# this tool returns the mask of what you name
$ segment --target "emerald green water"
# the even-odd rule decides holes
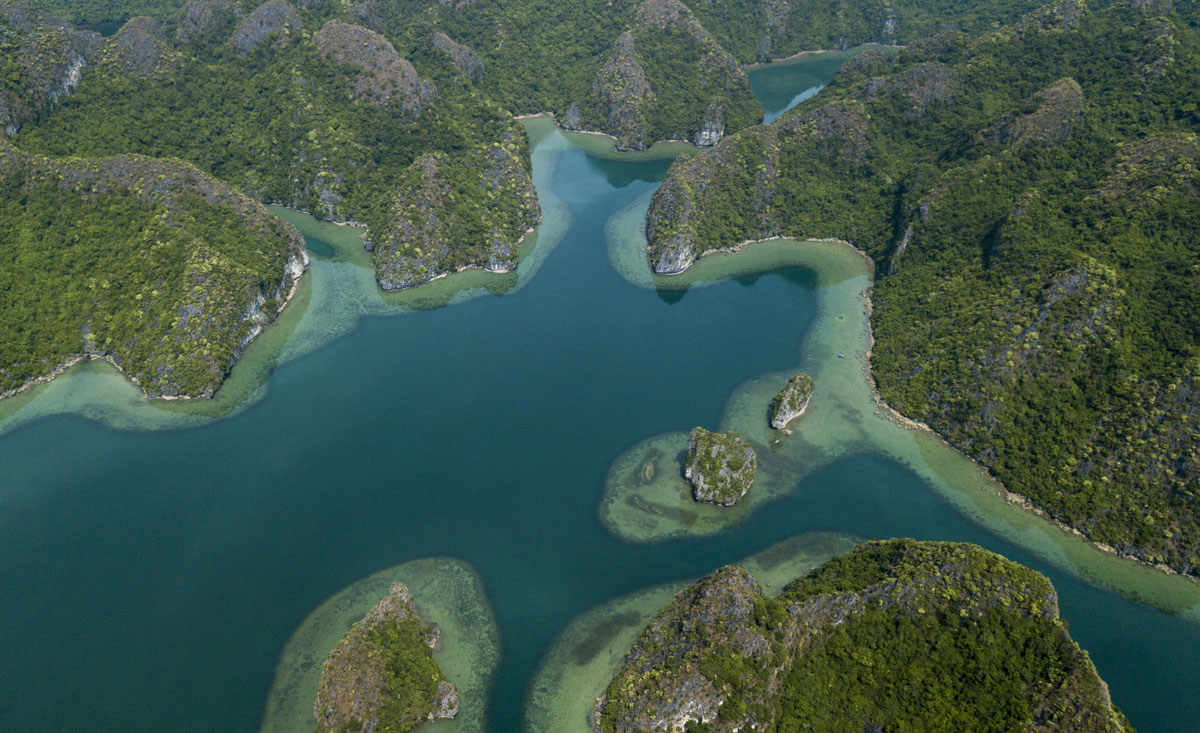
[[[316,239],[306,292],[240,363],[228,396],[209,405],[149,404],[106,367],[88,365],[0,408],[0,730],[254,730],[304,712],[304,664],[394,576],[411,583],[429,617],[474,638],[444,653],[447,670],[494,667],[480,727],[497,732],[584,722],[576,712],[637,623],[684,581],[802,535],[754,561],[762,572],[797,572],[859,537],[905,536],[974,541],[1049,574],[1059,591],[1062,614],[1111,687],[1114,699],[1141,730],[1189,730],[1200,717],[1198,587],[1105,555],[999,499],[982,475],[931,436],[880,424],[863,392],[862,262],[839,245],[766,244],[701,263],[688,281],[655,282],[638,262],[635,225],[678,145],[635,158],[616,156],[602,137],[559,134],[544,120],[532,120],[536,179],[547,218],[516,274],[499,277],[467,272],[401,297],[377,293],[351,230],[298,220]],[[780,460],[801,460],[805,441],[821,454],[811,467],[708,535],[689,533],[669,522],[645,532],[606,511],[610,475],[621,457],[658,436],[745,419],[780,377],[800,365],[824,373],[809,417],[836,427],[820,436],[796,432]],[[484,670],[469,685],[486,687]]]

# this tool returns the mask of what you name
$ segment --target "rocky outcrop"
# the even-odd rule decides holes
[[[435,31],[430,37],[430,43],[433,48],[447,56],[453,65],[464,78],[474,83],[483,80],[484,71],[482,62],[476,53],[467,47],[457,43],[444,33]]]
[[[156,20],[146,17],[136,17],[131,19],[113,36],[105,43],[99,54],[98,62],[117,74],[142,78],[159,78],[181,68],[183,61],[182,55],[168,46],[161,27]]]
[[[436,89],[432,82],[422,81],[411,64],[399,56],[390,42],[380,34],[368,29],[332,19],[324,25],[313,38],[323,59],[331,59],[354,70],[352,87],[355,98],[365,103],[396,108],[412,119],[418,117],[424,107],[436,99]]]
[[[0,9],[0,60],[6,65],[5,82],[0,88],[0,124],[9,135],[15,134],[24,125],[50,109],[58,99],[72,93],[82,77],[82,71],[101,44],[100,34],[89,31],[80,31],[52,16],[15,4],[1,4]]]
[[[948,101],[954,92],[958,75],[956,70],[939,62],[929,62],[909,67],[898,74],[870,79],[856,88],[856,96],[862,99],[870,99],[889,93],[900,95],[903,100],[907,115],[911,117],[924,117],[931,105]]]
[[[727,566],[680,592],[638,637],[596,708],[596,731],[682,731],[700,723],[709,731],[789,730],[806,724],[817,730],[882,730],[886,727],[928,729],[949,704],[968,726],[1039,731],[1065,730],[1116,733],[1129,729],[1087,655],[1070,638],[1058,615],[1056,592],[1043,576],[972,545],[893,540],[869,543],[794,582],[777,598],[768,597],[745,569]],[[1007,704],[1000,720],[975,700],[1004,694]],[[955,675],[912,676],[927,665],[954,668]],[[1039,640],[1038,654],[1031,658],[1025,640],[1031,636]],[[850,710],[842,703],[846,695],[856,699]]]
[[[175,34],[175,43],[181,47],[219,30],[230,17],[241,17],[243,11],[230,0],[188,0],[178,19]]]
[[[757,465],[757,456],[752,446],[735,432],[713,433],[697,426],[689,435],[688,452],[684,468],[684,476],[693,485],[693,494],[696,501],[716,504],[727,507],[735,505],[748,491],[754,479]]]
[[[713,145],[725,135],[727,127],[742,128],[762,117],[741,67],[709,34],[686,6],[676,0],[644,0],[637,8],[631,28],[619,35],[591,87],[601,130],[616,137],[618,150],[640,150],[660,139],[684,139],[702,147]],[[684,75],[674,66],[671,77],[661,76],[666,61],[678,63],[680,57],[691,59]],[[679,125],[678,110],[688,110],[686,126]]]
[[[383,32],[383,25],[376,0],[342,0],[347,10],[354,19],[356,23],[376,31]]]
[[[407,586],[393,582],[388,593],[333,649],[324,663],[314,710],[318,731],[375,730],[407,731],[426,721],[454,718],[458,711],[458,696],[455,687],[445,677],[430,654],[440,635],[436,626],[423,625]]]
[[[374,267],[379,285],[386,290],[405,289],[466,268],[477,267],[493,272],[505,272],[516,267],[518,243],[541,217],[536,193],[515,132],[510,132],[498,143],[478,147],[457,163],[441,154],[428,154],[415,161],[403,177],[391,215],[392,226],[372,243]]]
[[[644,150],[648,144],[647,124],[642,111],[642,106],[651,96],[651,89],[646,79],[645,72],[634,51],[634,39],[632,33],[626,31],[617,38],[609,57],[593,85],[593,90],[599,101],[600,108],[605,120],[605,130],[616,136],[618,149]]]
[[[295,8],[284,0],[268,0],[245,17],[237,26],[229,42],[232,48],[240,54],[245,55],[265,43],[270,42],[277,45],[283,45],[301,32],[303,23]]]
[[[791,377],[783,389],[771,400],[769,414],[771,427],[777,430],[786,430],[790,423],[804,415],[811,399],[813,391],[813,383],[811,377],[805,373],[801,372]]]
[[[1034,112],[1010,118],[998,123],[982,133],[986,139],[1017,149],[1034,142],[1056,145],[1066,141],[1071,131],[1078,123],[1083,113],[1085,102],[1082,90],[1076,80],[1067,78],[1039,92],[1036,99],[1038,106]]]

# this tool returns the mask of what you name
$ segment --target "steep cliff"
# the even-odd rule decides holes
[[[1072,641],[1058,615],[1056,594],[1045,577],[972,545],[895,540],[869,543],[792,583],[777,597],[765,596],[754,578],[741,568],[725,567],[679,593],[638,638],[596,709],[596,729],[602,731],[703,730],[1057,730],[1117,732],[1131,730],[1085,652]]]
[[[777,430],[786,430],[791,422],[800,418],[805,414],[813,393],[813,382],[810,376],[805,373],[798,373],[790,378],[785,386],[771,401],[769,408],[769,416],[771,427]]]
[[[83,68],[100,45],[100,36],[93,32],[76,30],[57,18],[31,10],[20,4],[5,2],[0,5],[0,57],[4,65],[4,79],[0,86],[0,123],[8,135],[16,134],[22,126],[49,111],[57,100],[70,94],[80,82]]]

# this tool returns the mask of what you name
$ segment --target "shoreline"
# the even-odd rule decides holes
[[[595,136],[607,138],[614,142],[614,152],[625,154],[645,153],[652,150],[654,146],[662,144],[687,144],[698,150],[713,146],[700,146],[689,140],[683,139],[669,138],[656,140],[647,147],[640,149],[621,149],[616,145],[618,138],[610,133],[596,130],[574,129],[569,129],[562,126],[554,112],[547,111],[513,116],[517,120],[543,118],[548,118],[553,121],[560,132]],[[725,134],[719,139],[724,139]]]
[[[262,326],[256,334],[236,348],[228,371],[222,378],[212,396],[194,395],[161,395],[152,397],[147,394],[137,379],[122,368],[110,353],[87,353],[70,355],[53,368],[50,372],[28,380],[20,386],[0,394],[0,401],[23,394],[52,381],[77,365],[94,360],[106,361],[126,379],[138,388],[142,399],[149,402],[159,401],[166,402],[214,399],[243,354],[269,327],[275,323],[290,304],[298,291],[302,279],[309,269],[307,252],[302,249],[304,270],[299,277],[294,278],[290,288],[272,320]]]
[[[463,265],[452,271],[441,272],[428,280],[405,287],[394,289],[387,289],[380,286],[376,277],[376,285],[379,291],[386,294],[395,294],[413,291],[423,286],[457,274],[473,270],[496,275],[509,274],[516,271],[522,258],[518,258],[512,268],[498,269],[490,269],[485,266],[473,264]],[[539,221],[527,229],[512,246],[516,252],[529,236],[537,230],[541,223],[542,218],[539,213]]]
[[[900,50],[906,49],[907,45],[867,42],[854,47],[843,49],[817,49],[800,51],[794,54],[761,62],[755,62],[741,65],[741,69],[755,69],[794,60],[809,55],[847,52],[859,47],[863,51],[879,48]]]
[[[1169,576],[1178,576],[1200,585],[1200,578],[1180,572],[1165,564],[1149,562],[1130,554],[1124,554],[1111,545],[1091,538],[1083,532],[1059,520],[1026,496],[1011,490],[988,468],[950,442],[947,437],[926,423],[908,417],[888,402],[878,390],[871,366],[871,356],[875,340],[870,318],[873,310],[872,290],[874,283],[875,263],[866,253],[847,240],[836,238],[802,238],[776,235],[771,237],[742,241],[733,246],[708,250],[696,257],[696,261],[712,253],[735,253],[750,245],[765,242],[789,239],[799,242],[824,242],[842,244],[865,260],[870,266],[871,287],[864,290],[859,297],[865,307],[868,347],[862,364],[874,403],[883,411],[885,417],[898,426],[910,430],[924,432],[937,437],[942,443],[966,459],[990,478],[999,487],[999,494],[1008,504],[1017,506],[1051,523],[1063,532],[1082,539],[1101,552],[1153,569]],[[667,275],[654,274],[659,277],[669,277],[685,273],[685,270]]]

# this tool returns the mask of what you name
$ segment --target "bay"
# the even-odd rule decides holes
[[[716,428],[743,387],[812,358],[802,351],[818,313],[822,283],[814,269],[787,265],[684,289],[657,289],[635,281],[612,251],[613,222],[642,210],[678,148],[635,157],[612,154],[606,139],[561,133],[533,122],[536,177],[547,220],[516,276],[497,281],[475,272],[408,297],[379,296],[347,230],[313,226],[311,300],[265,356],[246,355],[268,379],[222,415],[192,415],[112,396],[116,381],[97,371],[68,373],[14,408],[0,442],[0,661],[0,728],[7,730],[257,730],[284,646],[313,610],[378,571],[429,557],[455,558],[478,574],[499,630],[500,661],[491,683],[485,727],[496,732],[523,729],[532,679],[557,656],[549,651],[572,620],[621,597],[685,581],[803,533],[973,541],[1048,574],[1059,590],[1062,613],[1112,689],[1113,697],[1140,730],[1187,730],[1199,716],[1200,628],[1193,620],[1195,594],[1163,577],[1126,582],[1095,552],[1099,569],[1044,544],[1048,528],[989,523],[913,464],[859,446],[801,477],[798,485],[716,534],[643,543],[623,540],[600,520],[606,477],[614,461],[640,441],[702,425]],[[800,63],[794,84],[811,86],[812,69]]]

